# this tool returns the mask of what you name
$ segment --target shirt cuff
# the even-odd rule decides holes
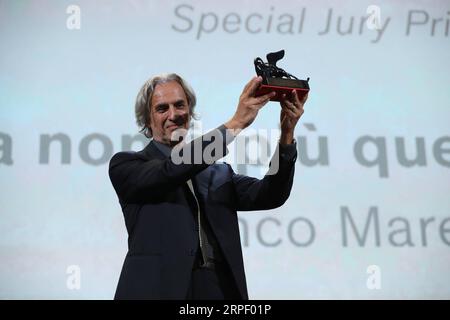
[[[279,147],[280,157],[284,160],[288,161],[295,162],[297,158],[297,144],[295,138],[292,144],[283,144],[279,143]]]
[[[230,144],[235,138],[237,136],[233,134],[232,130],[228,129],[225,125],[226,124],[223,124],[217,128],[221,133],[226,145]]]

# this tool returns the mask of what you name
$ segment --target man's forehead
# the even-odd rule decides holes
[[[162,83],[156,85],[152,98],[152,105],[163,103],[171,103],[176,102],[180,100],[187,100],[186,95],[182,87],[178,82],[174,81]]]

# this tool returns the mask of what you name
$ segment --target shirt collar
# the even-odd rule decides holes
[[[170,157],[172,149],[171,147],[158,141],[154,140],[153,141],[155,145],[166,157]]]

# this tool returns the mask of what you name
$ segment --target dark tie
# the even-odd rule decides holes
[[[203,260],[203,263],[206,263],[208,254],[207,253],[207,248],[209,248],[208,238],[207,238],[203,225],[203,220],[200,207],[200,204],[195,192],[192,180],[188,180],[187,183],[192,194],[193,194],[197,207],[197,216],[199,231],[199,236],[200,248]]]

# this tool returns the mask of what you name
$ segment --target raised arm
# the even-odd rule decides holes
[[[295,163],[297,156],[296,143],[289,145],[283,145],[279,144],[272,158],[269,171],[276,170],[276,172],[271,172],[265,175],[263,179],[259,179],[239,174],[233,174],[233,182],[236,192],[236,211],[264,210],[276,208],[284,204],[288,198],[292,187],[295,167]]]
[[[270,93],[260,97],[254,97],[257,88],[261,82],[261,77],[256,77],[247,83],[240,97],[236,112],[230,120],[220,127],[196,139],[188,144],[178,144],[174,148],[170,157],[166,159],[148,159],[137,153],[120,152],[113,157],[110,162],[109,173],[112,183],[120,199],[126,202],[139,200],[144,198],[149,200],[153,198],[157,199],[162,195],[184,183],[213,163],[226,155],[227,151],[226,147],[240,131],[250,125],[256,117],[259,111],[269,100],[274,93]],[[161,104],[165,106],[169,104]]]

